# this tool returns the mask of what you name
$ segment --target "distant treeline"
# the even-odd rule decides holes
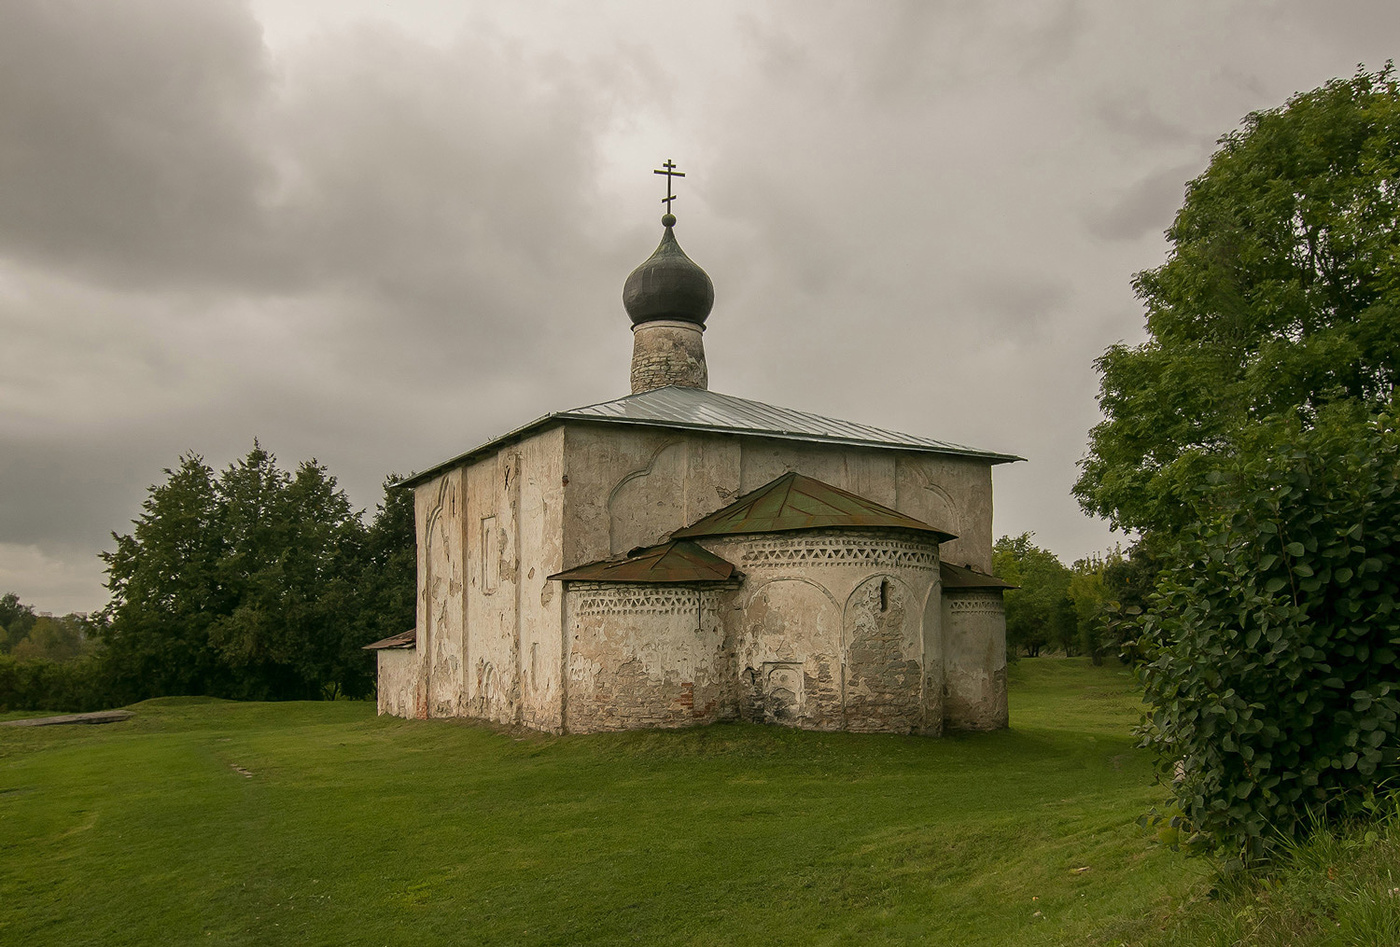
[[[1013,537],[1003,535],[993,546],[993,572],[1018,587],[1005,591],[1008,654],[1014,659],[1019,653],[1033,658],[1045,651],[1059,651],[1069,656],[1087,655],[1098,665],[1106,656],[1129,662],[1138,619],[1154,587],[1158,567],[1148,545],[1140,543],[1127,553],[1116,548],[1103,555],[1086,557],[1066,567],[1054,553],[1032,543],[1032,532]]]
[[[200,695],[257,700],[359,698],[375,693],[375,664],[361,647],[414,625],[415,557],[412,495],[386,480],[383,500],[367,523],[325,468],[310,460],[289,472],[256,443],[248,456],[217,473],[197,455],[188,454],[149,492],[131,534],[113,534],[115,550],[104,553],[111,601],[95,615],[42,616],[11,592],[0,599],[0,711],[42,709],[84,711],[160,696]]]

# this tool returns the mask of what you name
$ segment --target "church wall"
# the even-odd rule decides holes
[[[1005,728],[1008,724],[1005,618],[1001,591],[990,589],[950,589],[944,591],[942,607],[945,644],[945,717],[948,728],[964,730],[988,730]]]
[[[415,489],[419,584],[416,621],[419,673],[415,688],[413,717],[450,716],[460,714],[465,658],[465,637],[463,599],[464,536],[462,530],[464,470],[456,468]]]
[[[403,649],[387,649],[376,652],[378,673],[377,710],[380,715],[391,715],[408,718],[416,717],[416,698],[419,681],[419,662],[417,648]]]
[[[519,608],[520,723],[536,729],[559,731],[563,724],[563,605],[561,584],[547,579],[549,575],[562,570],[563,498],[563,428],[557,428],[528,439],[520,444],[519,551],[522,574],[518,577]]]
[[[896,479],[896,501],[892,505],[901,512],[953,534],[958,537],[941,545],[940,555],[943,561],[969,566],[985,573],[991,573],[992,527],[992,467],[984,461],[950,456],[904,453],[897,456]]]
[[[692,615],[650,646],[651,618],[591,618],[580,633],[567,613],[564,589],[547,575],[653,543],[792,469],[842,487],[964,537],[942,547],[948,559],[990,569],[990,470],[982,461],[704,433],[570,423],[546,430],[415,488],[419,589],[416,648],[381,657],[380,711],[408,716],[467,716],[555,731],[694,723],[731,716],[829,729],[938,730],[944,716],[945,676],[948,725],[965,729],[1005,725],[1004,621],[972,619],[959,610],[956,649],[944,634],[953,614],[938,596],[936,560],[916,575],[859,566],[744,563],[718,546],[755,539],[705,541],[749,575],[741,598],[714,609],[714,630]],[[659,693],[669,694],[651,712],[619,701],[619,694]],[[597,648],[621,641],[625,658],[605,667]],[[646,662],[685,653],[669,675]],[[720,640],[703,658],[695,643],[717,634]],[[880,594],[874,575],[885,575],[884,612],[873,606]]]
[[[569,424],[566,431],[565,462],[567,477],[563,568],[570,568],[660,542],[672,531],[693,522],[791,470],[851,491],[959,536],[942,547],[945,559],[989,572],[991,568],[992,512],[990,465],[974,459],[719,434],[601,425]]]
[[[750,492],[791,471],[815,478],[883,505],[896,508],[897,496],[895,487],[896,455],[888,451],[760,438],[744,438],[739,495]]]
[[[707,723],[733,714],[732,664],[725,654],[722,604],[732,590],[688,586],[570,582],[565,593],[565,625],[569,650],[566,714],[566,729],[574,733],[653,727],[676,727]]]
[[[938,610],[928,606],[938,598],[937,546],[900,532],[835,530],[700,540],[702,546],[734,563],[745,576],[741,591],[725,614],[727,639],[733,651],[740,715],[747,720],[822,729],[940,733],[942,725],[942,669]]]
[[[523,440],[466,467],[467,504],[465,522],[468,553],[466,563],[466,624],[469,631],[462,714],[488,720],[552,730],[560,728],[561,622],[557,591],[544,578],[560,568],[559,536],[562,530],[562,430],[556,428]]]
[[[734,437],[652,429],[624,429],[617,425],[570,424],[565,431],[565,492],[563,569],[625,553],[634,547],[655,544],[675,529],[699,519],[733,501],[738,495],[740,440]]]

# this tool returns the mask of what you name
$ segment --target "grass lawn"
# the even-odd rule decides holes
[[[166,699],[137,704],[132,721],[103,726],[0,728],[0,944],[30,945],[767,944],[1109,944],[1142,934],[1170,901],[1201,885],[1206,868],[1151,844],[1134,821],[1156,799],[1147,759],[1128,735],[1139,711],[1127,672],[1074,659],[1023,660],[1012,669],[1012,730],[942,738],[806,733],[774,727],[721,725],[695,730],[556,737],[504,733],[464,722],[382,719],[364,702],[244,704],[201,699]]]

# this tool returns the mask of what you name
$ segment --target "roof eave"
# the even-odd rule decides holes
[[[817,443],[910,453],[952,456],[985,461],[991,466],[1026,461],[1021,456],[994,452],[896,444],[853,438],[843,438],[775,431],[762,431],[734,427],[627,418],[604,418],[574,414],[570,412],[557,412],[546,415],[421,472],[413,474],[393,484],[390,489],[412,488],[517,440],[556,424],[571,422],[604,425],[625,425],[673,430],[685,430],[734,436],[758,437],[808,443]]]

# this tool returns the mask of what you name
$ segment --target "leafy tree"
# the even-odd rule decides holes
[[[1004,536],[997,540],[993,549],[993,574],[1019,587],[1006,591],[1004,596],[1008,647],[1023,649],[1028,657],[1037,657],[1046,646],[1058,647],[1071,654],[1075,647],[1075,617],[1068,593],[1071,573],[1052,553],[1031,543],[1032,533],[1027,532],[1015,537]]]
[[[57,663],[70,661],[92,652],[94,642],[89,638],[87,616],[78,614],[72,614],[61,617],[39,616],[26,637],[16,644],[11,653],[19,661],[49,661]]]
[[[1098,360],[1104,421],[1095,428],[1075,491],[1085,509],[1142,534],[1128,565],[1111,580],[1146,603],[1136,645],[1152,715],[1142,734],[1171,783],[1177,822],[1192,842],[1249,860],[1267,856],[1274,840],[1297,833],[1313,815],[1331,819],[1356,811],[1357,799],[1395,772],[1397,722],[1396,522],[1400,522],[1396,409],[1400,348],[1400,91],[1390,64],[1295,96],[1279,109],[1252,114],[1221,143],[1207,170],[1192,182],[1168,236],[1173,245],[1165,265],[1137,275],[1134,288],[1147,307],[1147,343],[1112,347]]]
[[[0,653],[9,653],[13,647],[25,638],[37,619],[34,607],[21,604],[17,593],[9,592],[0,597]]]
[[[1392,397],[1400,365],[1400,92],[1391,65],[1297,95],[1281,108],[1252,114],[1222,141],[1206,172],[1188,184],[1183,205],[1167,235],[1173,246],[1165,265],[1137,274],[1134,285],[1147,310],[1148,341],[1138,346],[1113,345],[1098,361],[1104,421],[1091,431],[1090,448],[1074,491],[1084,507],[1124,529],[1173,533],[1212,513],[1215,497],[1195,488],[1239,451],[1240,435],[1272,415],[1290,416],[1310,425],[1323,405],[1347,400],[1379,408]]]
[[[111,598],[105,609],[108,677],[117,704],[152,696],[191,694],[228,694],[232,685],[230,671],[210,640],[210,629],[217,617],[232,611],[236,601],[217,574],[227,549],[221,500],[213,470],[196,454],[186,454],[174,470],[166,469],[167,481],[151,488],[130,535],[112,534],[117,548],[104,554]]]
[[[1076,640],[1079,649],[1090,657],[1094,665],[1101,665],[1104,654],[1109,645],[1106,612],[1109,600],[1109,592],[1105,577],[1107,567],[1103,558],[1095,556],[1076,561],[1071,568],[1066,593],[1074,612]]]
[[[165,483],[152,487],[132,535],[116,536],[117,550],[106,555],[112,599],[106,611],[107,661],[115,688],[124,700],[164,694],[208,694],[249,699],[307,699],[336,696],[363,696],[373,691],[373,664],[360,649],[388,625],[401,632],[405,601],[411,626],[413,597],[412,500],[391,492],[369,530],[327,470],[311,460],[288,474],[256,441],[252,452],[217,475],[196,455],[187,455]]]
[[[221,584],[233,594],[237,605],[212,624],[209,639],[235,674],[235,696],[263,699],[306,699],[320,696],[323,687],[337,688],[345,663],[340,659],[347,646],[345,630],[354,622],[354,579],[358,573],[364,528],[334,478],[313,461],[301,464],[293,476],[279,469],[271,455],[257,445],[247,458],[229,467],[219,480],[226,548],[218,573]]]
[[[1144,623],[1142,676],[1153,713],[1140,732],[1171,785],[1177,823],[1192,844],[1225,851],[1244,862],[1267,856],[1278,842],[1307,829],[1316,816],[1337,820],[1361,811],[1371,791],[1400,777],[1400,538],[1400,418],[1394,410],[1373,419],[1355,405],[1322,408],[1311,427],[1283,418],[1266,424],[1210,489],[1225,495],[1227,512],[1187,530]]]
[[[384,481],[384,497],[365,536],[363,568],[357,584],[360,603],[356,627],[361,644],[381,639],[413,628],[416,620],[416,551],[414,501],[412,491],[396,488],[399,477],[392,475]],[[372,677],[373,665],[360,659],[358,666]],[[374,686],[371,679],[366,686]]]

